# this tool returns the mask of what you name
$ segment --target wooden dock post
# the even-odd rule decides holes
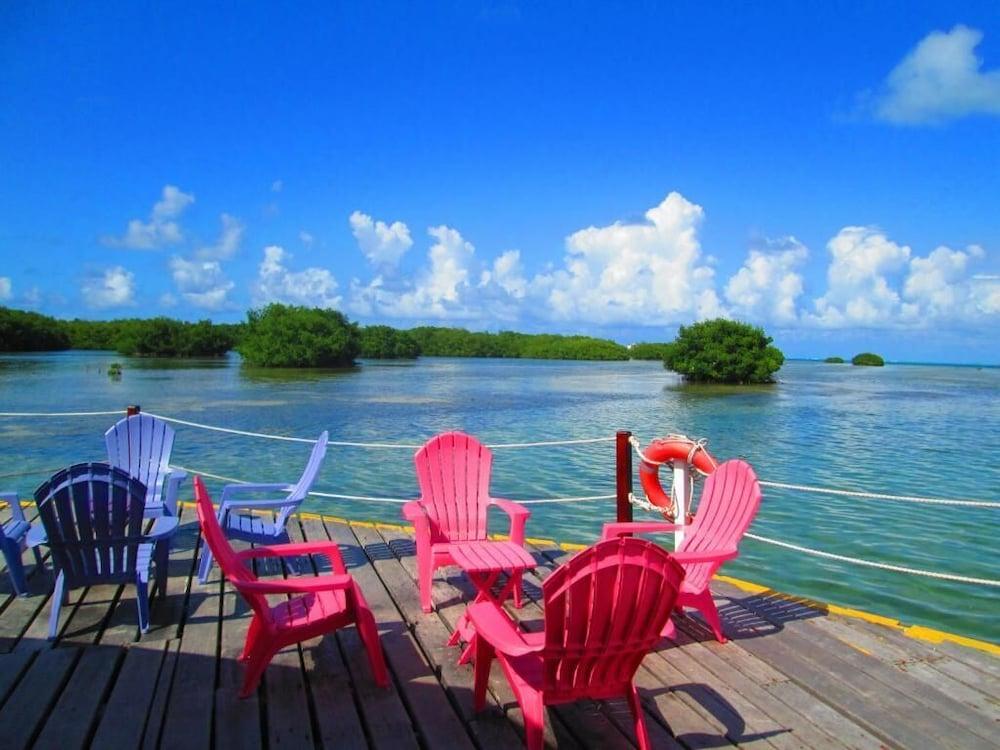
[[[616,434],[616,488],[617,522],[631,522],[633,518],[632,507],[630,498],[633,488],[633,470],[631,446],[629,441],[632,435],[631,431],[619,430]]]
[[[127,405],[126,410],[126,417],[131,416],[139,414],[141,411],[141,406],[137,404],[135,405]]]

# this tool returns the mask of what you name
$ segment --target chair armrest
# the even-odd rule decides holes
[[[25,545],[29,548],[33,548],[43,544],[47,544],[47,534],[44,527],[40,525],[31,524],[29,529],[25,538]]]
[[[9,505],[12,515],[15,520],[26,521],[23,510],[20,504],[19,498],[16,492],[4,492],[0,494],[0,498]]]
[[[678,563],[685,564],[689,564],[709,562],[716,562],[721,563],[733,559],[738,556],[738,550],[734,547],[717,550],[695,551],[688,552],[684,551],[670,553],[671,555]]]
[[[685,530],[690,527],[686,525],[661,522],[617,522],[605,524],[602,531],[601,540],[606,540],[632,533],[665,533]]]
[[[221,520],[229,513],[235,510],[272,510],[282,508],[290,504],[287,497],[278,499],[244,500],[223,500],[220,505],[218,516]]]
[[[330,560],[331,566],[337,574],[346,574],[346,570],[337,544],[330,542],[320,542],[293,543],[269,546],[260,546],[237,553],[236,557],[241,562],[252,559],[295,556],[315,554],[324,555]]]
[[[491,644],[497,651],[512,656],[518,656],[538,651],[544,648],[544,644],[533,645],[526,642],[520,632],[506,613],[492,602],[487,601],[472,604],[465,610],[475,629],[476,635]]]
[[[170,536],[176,532],[179,526],[179,518],[176,516],[160,516],[155,518],[152,526],[145,536],[150,541],[158,540]]]
[[[184,470],[171,468],[168,467],[169,472],[165,481],[178,483],[183,482],[188,476],[188,472]]]
[[[402,507],[402,513],[405,519],[416,525],[421,524],[429,524],[430,519],[425,509],[419,499],[405,503]]]
[[[350,575],[344,574],[335,574],[302,578],[247,581],[235,581],[231,582],[239,589],[243,589],[262,594],[288,594],[303,593],[344,589],[353,589],[354,581]]]
[[[532,513],[527,508],[513,501],[501,498],[490,497],[490,504],[498,507],[509,516],[511,520],[510,535],[511,541],[515,543],[523,546],[525,534],[525,523]]]

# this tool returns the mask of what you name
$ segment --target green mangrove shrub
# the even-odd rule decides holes
[[[883,358],[876,354],[868,352],[863,353],[859,353],[852,358],[852,365],[859,366],[875,366],[879,367],[884,366],[885,363]]]
[[[677,338],[668,345],[664,360],[665,367],[680,374],[688,381],[702,383],[751,384],[773,382],[773,375],[784,362],[784,354],[772,344],[772,340],[761,328],[744,323],[720,318],[680,327]]]
[[[845,362],[844,358],[837,356],[832,356],[824,359],[823,361],[826,363],[832,363],[841,364]]]
[[[272,303],[261,309],[249,311],[245,328],[237,348],[247,365],[262,367],[334,367],[351,365],[360,351],[360,338],[357,326],[350,322],[339,311]]]
[[[360,333],[360,356],[365,358],[384,359],[414,359],[420,355],[420,347],[415,338],[406,331],[398,330],[386,325],[374,325],[361,328]]]

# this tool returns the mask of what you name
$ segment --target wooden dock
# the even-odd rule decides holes
[[[199,540],[192,507],[185,507],[172,555],[168,592],[152,601],[152,628],[139,640],[133,589],[105,585],[71,592],[56,642],[46,640],[51,574],[31,573],[32,595],[14,598],[5,572],[0,583],[0,744],[4,748],[311,748],[521,748],[522,716],[496,664],[486,712],[472,712],[472,668],[456,664],[460,649],[445,646],[452,628],[473,591],[457,569],[440,571],[433,590],[437,611],[424,615],[418,603],[413,539],[404,529],[301,515],[289,523],[294,540],[336,540],[375,613],[392,679],[388,691],[374,686],[361,644],[353,627],[282,652],[274,659],[256,696],[240,701],[236,696],[243,668],[237,662],[249,616],[245,604],[216,575],[203,587],[195,577]],[[952,643],[931,644],[874,623],[830,614],[771,592],[750,593],[720,581],[713,588],[733,641],[717,645],[695,617],[680,619],[677,638],[646,658],[637,678],[655,748],[757,747],[762,748],[1000,748],[1000,657]],[[548,710],[547,744],[564,748],[629,748],[635,745],[625,704],[582,702]],[[540,566],[524,583],[529,602],[513,614],[529,628],[540,627],[540,582],[568,553],[557,545],[537,544],[530,547]]]

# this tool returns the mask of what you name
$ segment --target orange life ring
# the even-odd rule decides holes
[[[673,501],[662,488],[658,473],[661,464],[678,460],[686,461],[704,475],[710,474],[719,464],[704,446],[704,442],[696,441],[682,435],[671,435],[665,438],[653,440],[643,452],[643,459],[639,468],[639,476],[644,493],[652,503],[663,509],[664,516],[669,520],[673,521],[676,514],[676,508]]]

